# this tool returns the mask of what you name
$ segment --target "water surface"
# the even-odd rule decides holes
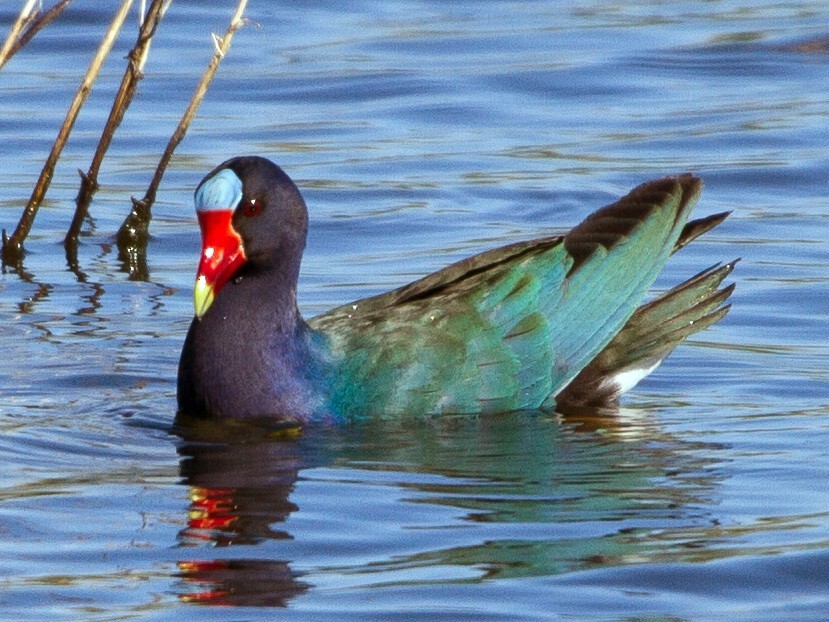
[[[829,7],[818,1],[625,2],[253,2],[202,108],[164,178],[154,210],[146,280],[131,280],[114,251],[114,235],[134,196],[140,196],[212,50],[210,32],[224,32],[232,3],[176,0],[159,30],[138,95],[112,145],[82,238],[77,273],[67,268],[61,243],[74,208],[78,170],[87,168],[135,35],[133,19],[119,40],[75,127],[26,247],[23,271],[0,274],[0,616],[7,619],[460,620],[824,620],[829,614],[829,457],[829,352],[826,337],[829,302],[829,187],[826,150],[829,107]],[[301,310],[308,316],[411,280],[479,249],[561,231],[646,179],[690,169],[707,182],[697,214],[734,210],[724,225],[674,256],[656,286],[661,290],[716,262],[739,257],[733,310],[720,325],[694,337],[626,398],[620,413],[566,418],[546,412],[311,429],[299,439],[274,441],[248,430],[233,442],[186,442],[174,432],[176,364],[192,313],[191,287],[199,243],[191,190],[216,163],[237,154],[262,154],[279,162],[301,187],[311,210],[311,231],[300,285]],[[0,224],[13,229],[88,61],[118,3],[77,3],[0,71]],[[0,25],[10,24],[16,7],[0,6]]]

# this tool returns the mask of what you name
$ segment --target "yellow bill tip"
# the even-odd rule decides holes
[[[196,281],[194,289],[194,304],[195,314],[198,319],[201,319],[213,302],[214,298],[214,288],[212,284],[208,283],[207,278],[203,275],[199,275]]]

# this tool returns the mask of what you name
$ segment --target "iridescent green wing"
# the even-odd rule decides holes
[[[551,405],[553,396],[583,369],[616,335],[637,307],[675,245],[701,186],[691,175],[644,184],[619,201],[596,212],[566,236],[539,239],[499,248],[477,255],[392,292],[340,307],[311,321],[309,326],[324,337],[335,372],[330,387],[330,408],[346,417],[418,415],[448,412],[473,412],[530,409]]]

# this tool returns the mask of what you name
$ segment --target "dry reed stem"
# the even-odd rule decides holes
[[[142,18],[136,43],[127,57],[127,66],[91,163],[86,174],[79,170],[81,184],[76,200],[76,208],[73,219],[64,241],[69,266],[77,266],[77,247],[79,234],[93,195],[99,187],[97,179],[101,164],[110,145],[115,132],[119,126],[134,96],[138,83],[143,77],[143,69],[149,54],[152,38],[171,0],[153,0],[146,14],[141,13]]]
[[[35,34],[59,16],[72,0],[61,0],[47,11],[39,14],[30,9],[37,0],[28,0],[5,42],[0,52],[0,68],[15,54],[31,40]],[[19,34],[23,27],[27,27],[24,33]],[[26,14],[27,8],[29,12]]]
[[[28,26],[26,30],[18,39],[12,47],[8,57],[11,57],[31,40],[37,32],[59,16],[72,0],[62,0],[47,11],[37,16],[32,21]]]
[[[22,30],[36,16],[35,5],[38,0],[27,0],[22,8],[20,13],[17,19],[13,25],[0,51],[0,69],[13,54],[13,50]]]
[[[4,265],[16,265],[21,263],[23,255],[23,243],[30,230],[39,207],[49,187],[55,166],[66,143],[81,107],[87,98],[103,63],[111,49],[134,0],[123,0],[122,4],[105,35],[73,100],[68,111],[27,205],[12,236],[8,237],[3,229],[2,257]]]
[[[145,196],[140,202],[144,208],[149,209],[154,201],[158,187],[174,151],[183,138],[191,122],[213,79],[221,61],[229,49],[234,34],[244,23],[242,17],[248,0],[239,0],[236,11],[223,38],[219,38],[213,35],[216,51],[193,95],[188,106],[171,138],[164,152]]]
[[[245,23],[242,18],[248,0],[239,0],[235,12],[223,37],[219,38],[214,33],[213,40],[216,50],[191,99],[161,158],[149,187],[141,200],[132,198],[132,208],[118,232],[117,239],[120,258],[125,261],[133,278],[146,278],[146,249],[148,237],[148,228],[151,217],[151,207],[155,200],[157,191],[167,166],[176,148],[183,138],[191,122],[213,79],[221,61],[229,49],[234,34]]]

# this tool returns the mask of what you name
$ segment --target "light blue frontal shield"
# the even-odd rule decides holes
[[[235,209],[242,197],[242,182],[236,174],[230,169],[223,169],[202,183],[195,192],[195,207],[197,212],[206,211]]]

